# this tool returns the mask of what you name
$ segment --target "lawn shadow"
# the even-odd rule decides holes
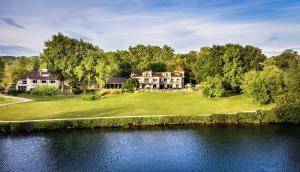
[[[106,109],[100,108],[94,108],[94,109],[79,111],[75,111],[59,113],[54,116],[51,116],[51,118],[78,118],[95,117],[114,116],[122,116],[121,111],[122,113],[122,108],[104,108]]]
[[[224,95],[221,97],[232,97],[241,95],[241,93],[230,91],[226,91]]]
[[[80,98],[80,96],[73,96],[75,95],[69,96],[62,95],[50,96],[41,96],[25,95],[19,95],[18,97],[31,99],[37,101],[51,101],[66,100],[71,99]]]

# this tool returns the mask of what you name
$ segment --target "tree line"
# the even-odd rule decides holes
[[[259,48],[251,45],[247,45],[243,46],[238,44],[214,45],[210,47],[203,47],[198,51],[193,51],[183,54],[178,54],[169,46],[138,45],[129,47],[128,50],[121,50],[105,52],[100,48],[88,42],[71,38],[59,33],[49,40],[45,42],[45,47],[40,56],[27,58],[23,57],[19,58],[7,57],[0,58],[0,86],[8,88],[14,85],[20,76],[31,70],[38,70],[41,68],[48,68],[50,72],[54,73],[63,81],[68,80],[72,88],[88,89],[89,84],[96,83],[100,86],[104,86],[106,81],[112,76],[125,77],[129,77],[132,71],[143,71],[147,70],[158,71],[173,71],[177,66],[181,66],[185,71],[185,83],[197,84],[203,88],[203,93],[208,97],[214,97],[223,96],[227,93],[239,94],[243,93],[252,96],[255,101],[262,104],[266,104],[276,102],[281,104],[283,110],[287,103],[293,103],[288,107],[294,107],[294,112],[296,107],[300,107],[299,96],[300,98],[300,68],[299,64],[300,58],[297,52],[292,50],[287,50],[276,56],[270,57],[266,57]]]

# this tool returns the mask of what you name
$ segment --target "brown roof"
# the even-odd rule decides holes
[[[142,72],[138,71],[134,72],[132,72],[131,75],[136,76],[142,76]]]
[[[108,84],[120,84],[124,83],[127,79],[128,78],[122,77],[112,77],[105,83]]]
[[[172,72],[171,75],[173,77],[182,77],[182,73],[176,72]]]
[[[42,79],[47,80],[58,80],[58,77],[48,72],[30,71],[32,72],[27,73],[27,74],[22,76],[21,79],[27,79],[27,78],[31,79],[44,80]],[[47,75],[49,76],[44,76]]]
[[[182,67],[181,66],[177,66],[177,68],[173,71],[179,72],[183,72],[184,71]]]

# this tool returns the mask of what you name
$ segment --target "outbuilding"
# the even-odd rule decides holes
[[[106,83],[105,88],[110,89],[119,89],[123,86],[121,85],[128,79],[125,77],[111,77]]]

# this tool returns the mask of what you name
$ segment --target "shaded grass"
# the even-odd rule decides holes
[[[158,93],[138,93],[108,96],[100,100],[92,101],[82,101],[81,96],[63,96],[53,97],[48,100],[36,98],[34,99],[37,101],[0,107],[0,120],[6,121],[11,120],[22,120],[45,119],[70,118],[101,117],[99,116],[132,116],[155,115],[200,115],[205,116],[208,114],[216,114],[231,113],[245,111],[249,111],[271,109],[274,105],[260,106],[244,95],[239,95],[227,97],[210,99],[203,96],[197,92],[190,93],[182,92],[160,92]]]
[[[19,101],[17,99],[2,97],[0,95],[0,106],[2,104],[14,102],[15,102]]]

